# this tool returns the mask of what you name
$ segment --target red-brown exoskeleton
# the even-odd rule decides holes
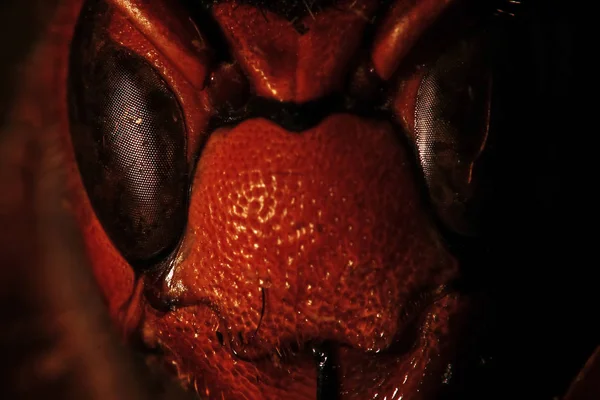
[[[461,262],[445,243],[443,235],[477,235],[480,165],[488,141],[493,82],[489,54],[490,9],[476,1],[427,0],[419,1],[186,1],[73,0],[60,7],[54,32],[55,85],[61,119],[62,167],[67,171],[68,193],[65,205],[76,217],[89,261],[113,319],[128,340],[153,354],[148,360],[165,364],[191,390],[206,398],[283,398],[434,399],[451,385],[476,297],[461,291]]]
[[[422,180],[440,223],[461,234],[473,229],[470,209],[478,179],[477,161],[485,147],[488,131],[491,79],[486,50],[486,17],[477,3],[441,0],[383,2],[374,0],[322,2],[154,2],[84,1],[71,46],[68,80],[71,144],[82,182],[74,185],[75,202],[91,262],[117,321],[126,332],[141,334],[144,345],[163,351],[162,357],[190,387],[211,398],[330,398],[429,398],[452,373],[455,343],[461,335],[470,300],[458,293],[459,263],[445,248],[419,188]],[[418,49],[427,33],[427,49]]]

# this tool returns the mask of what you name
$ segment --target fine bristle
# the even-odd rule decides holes
[[[527,0],[500,0],[495,2],[494,7],[494,15],[499,17],[512,18],[518,16],[522,12],[524,4]]]
[[[316,13],[325,8],[333,6],[339,1],[335,0],[279,0],[275,1],[269,0],[239,0],[237,3],[251,5],[265,11],[269,11],[280,15],[289,20],[293,20]],[[220,2],[222,0],[204,0],[203,3],[210,5]]]

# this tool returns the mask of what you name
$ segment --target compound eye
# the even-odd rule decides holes
[[[480,200],[480,157],[486,145],[489,121],[491,79],[480,41],[464,42],[439,58],[427,71],[421,81],[417,95],[414,118],[417,151],[431,199],[442,221],[454,231],[465,234],[474,233],[477,229],[477,224]]]
[[[186,130],[182,110],[173,92],[155,69],[138,55],[96,34],[93,20],[87,20],[83,15],[73,42],[69,74],[71,137],[82,180],[92,205],[105,231],[126,260],[139,271],[170,251],[177,245],[185,224],[187,196]]]

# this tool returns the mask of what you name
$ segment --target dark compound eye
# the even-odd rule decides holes
[[[84,12],[73,42],[70,67],[70,112],[72,141],[83,182],[95,211],[107,234],[126,259],[139,269],[170,251],[177,244],[185,223],[187,192],[186,134],[183,116],[179,103],[167,84],[156,71],[141,57],[107,39],[96,26],[96,20]]]
[[[415,129],[418,154],[432,201],[442,221],[454,231],[465,234],[473,234],[477,229],[478,213],[481,189],[477,186],[481,183],[479,166],[481,154],[485,146],[488,134],[491,80],[481,42],[477,41],[462,42],[459,46],[442,55],[429,69],[422,80],[418,92],[415,113]]]

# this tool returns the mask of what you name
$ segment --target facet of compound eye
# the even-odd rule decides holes
[[[96,24],[97,20],[84,11],[73,41],[69,77],[71,136],[80,173],[92,205],[105,231],[122,254],[133,266],[141,268],[172,249],[178,242],[185,224],[187,192],[186,132],[182,110],[174,94],[159,74],[140,56],[107,40]]]
[[[479,196],[478,168],[481,154],[485,146],[488,134],[491,80],[480,41],[465,41],[442,56],[433,64],[423,76],[418,91],[415,110],[415,125],[416,145],[420,162],[429,191],[431,200],[441,219],[449,228],[459,233],[467,234],[476,232],[477,201]]]

